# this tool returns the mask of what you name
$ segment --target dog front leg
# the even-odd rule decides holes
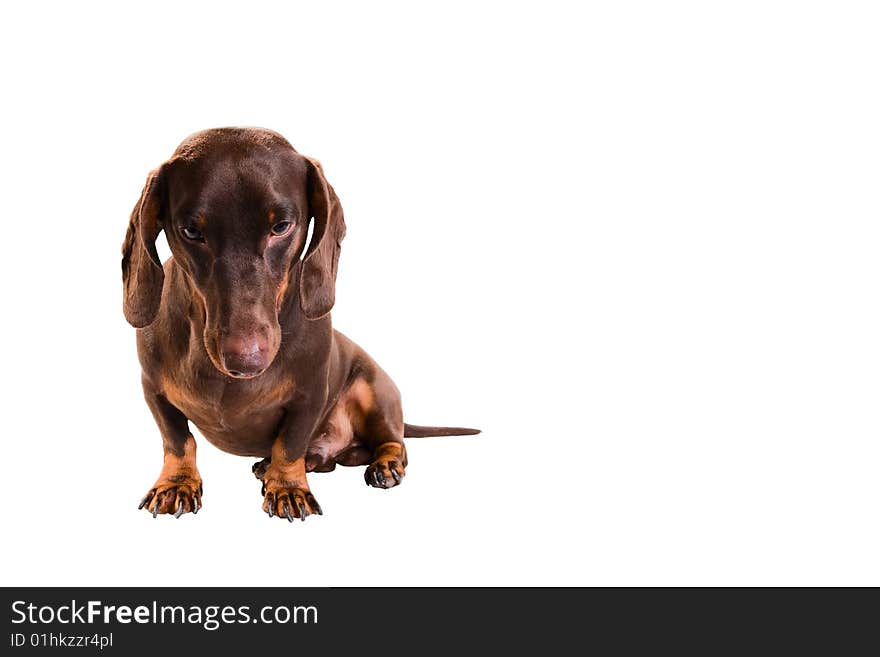
[[[202,480],[196,465],[196,443],[190,431],[187,418],[163,396],[154,391],[145,380],[144,385],[145,398],[162,435],[164,456],[163,466],[157,480],[140,502],[139,508],[145,508],[155,517],[159,514],[173,514],[177,519],[184,513],[197,513],[201,506],[201,500],[203,491]]]
[[[262,508],[270,517],[277,516],[292,522],[294,518],[300,518],[303,522],[307,516],[313,514],[322,515],[321,507],[310,490],[306,475],[305,457],[309,442],[319,418],[308,404],[299,404],[288,409],[278,435],[273,444],[271,457],[262,474],[264,500]]]

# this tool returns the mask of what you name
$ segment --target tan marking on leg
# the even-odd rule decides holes
[[[140,508],[145,508],[154,515],[163,514],[181,514],[191,512],[196,513],[201,506],[202,482],[196,463],[196,442],[190,435],[185,441],[183,455],[177,455],[166,448],[161,472],[155,484],[143,499]]]
[[[304,488],[308,488],[306,477],[305,462],[304,458],[296,459],[292,461],[288,459],[280,440],[276,440],[272,447],[271,460],[264,477],[264,481],[268,478],[279,482],[280,484]]]
[[[358,378],[354,381],[350,387],[348,393],[349,398],[356,403],[361,411],[366,414],[372,411],[375,405],[375,394],[372,386],[363,379]]]
[[[163,466],[160,478],[165,475],[173,475],[177,476],[182,475],[200,478],[196,464],[196,451],[197,447],[194,438],[190,434],[187,438],[184,444],[184,454],[181,456],[176,455],[170,451],[166,450],[164,454]]]
[[[363,434],[366,430],[366,419],[373,411],[375,407],[375,394],[371,384],[362,379],[357,379],[350,386],[339,403],[339,407],[343,409],[355,434]]]
[[[378,460],[380,458],[392,460],[405,460],[405,449],[402,443],[394,441],[390,441],[382,444],[377,447],[375,451],[376,457]]]

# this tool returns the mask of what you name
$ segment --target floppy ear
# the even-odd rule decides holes
[[[300,283],[300,304],[307,318],[313,320],[321,318],[329,313],[335,303],[335,282],[341,245],[346,229],[341,205],[333,189],[327,182],[320,164],[317,160],[306,158],[308,167],[308,187],[309,211],[314,220],[314,225],[311,243],[303,261]]]
[[[159,308],[164,278],[163,268],[156,250],[155,241],[162,227],[161,216],[162,199],[161,190],[161,167],[149,175],[141,196],[132,213],[123,245],[122,251],[123,295],[123,309],[127,322],[138,328],[147,326],[154,320]]]

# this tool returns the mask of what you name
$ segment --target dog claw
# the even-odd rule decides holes
[[[160,500],[156,499],[155,504],[152,510],[152,515],[154,519],[157,517],[159,508],[159,501]]]
[[[177,520],[181,517],[184,512],[184,502],[181,498],[178,502],[178,508],[174,516]]]
[[[301,521],[305,521],[308,514],[306,510],[305,505],[303,500],[298,497],[296,501],[299,512]]]
[[[201,507],[201,505],[198,497],[194,497],[193,502],[193,514],[196,515]]]
[[[285,516],[290,523],[293,523],[293,517],[291,513],[291,509],[289,505],[288,501],[285,500],[283,507],[285,512]]]
[[[392,477],[397,485],[400,483],[402,479],[397,469],[398,465],[396,461],[392,461],[389,465],[389,468],[391,472]]]
[[[144,508],[148,503],[153,496],[154,495],[154,491],[150,491],[143,497],[138,507],[139,510]]]

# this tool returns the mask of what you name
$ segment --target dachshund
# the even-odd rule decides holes
[[[139,504],[153,515],[195,513],[202,507],[203,484],[196,462],[196,443],[189,427],[190,420],[210,443],[229,453],[263,459],[251,468],[262,484],[262,511],[290,522],[323,512],[308,484],[307,472],[330,472],[337,466],[366,466],[365,479],[369,486],[385,489],[400,485],[408,462],[403,438],[477,434],[477,429],[417,426],[404,423],[399,391],[388,375],[356,343],[332,328],[330,315],[335,299],[335,283],[342,240],[346,231],[342,208],[318,161],[299,154],[281,134],[260,128],[221,128],[198,132],[182,142],[170,159],[150,173],[130,219],[122,250],[123,315],[136,330],[144,396],[162,437],[164,460],[159,477]],[[162,265],[154,241],[163,229],[173,257]]]

